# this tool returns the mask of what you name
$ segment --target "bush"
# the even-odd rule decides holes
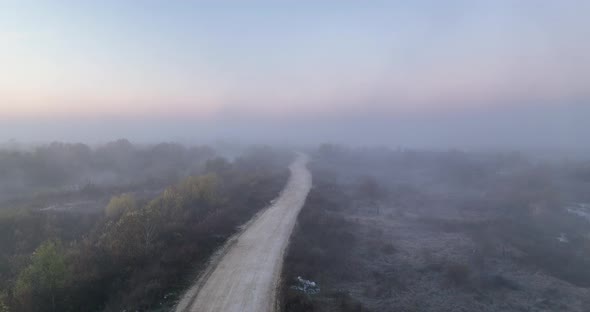
[[[452,284],[456,286],[465,286],[469,284],[471,276],[471,271],[470,267],[464,264],[456,263],[449,263],[446,269],[446,277],[448,281]]]
[[[350,294],[343,292],[339,292],[336,294],[337,306],[339,307],[339,311],[344,312],[364,312],[369,311],[357,300],[356,300],[350,296]]]
[[[105,208],[105,214],[107,218],[115,219],[121,216],[125,212],[136,208],[137,204],[136,200],[134,196],[130,194],[124,194],[112,197],[109,203]]]
[[[312,301],[309,296],[306,295],[299,291],[291,289],[287,289],[284,294],[283,299],[283,307],[282,312],[310,312],[315,310]]]

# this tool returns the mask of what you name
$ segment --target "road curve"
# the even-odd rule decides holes
[[[281,272],[284,252],[298,214],[304,203],[311,186],[311,174],[307,168],[308,157],[300,153],[289,168],[291,173],[285,188],[271,206],[248,223],[243,231],[227,243],[221,252],[218,260],[212,262],[196,283],[183,297],[176,308],[177,312],[270,312],[275,310],[278,281]]]

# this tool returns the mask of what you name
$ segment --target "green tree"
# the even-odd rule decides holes
[[[103,238],[103,242],[113,257],[125,262],[131,261],[132,262],[145,259],[154,248],[159,235],[160,228],[160,224],[163,220],[158,205],[146,205],[148,206],[126,211],[119,217],[117,221],[110,224],[106,229]]]
[[[49,240],[43,243],[36,249],[32,256],[30,265],[25,268],[19,275],[15,287],[15,296],[20,303],[24,305],[31,305],[37,309],[42,309],[44,304],[38,300],[47,300],[50,305],[52,311],[56,311],[57,307],[57,297],[59,293],[65,286],[67,279],[67,267],[60,241]]]

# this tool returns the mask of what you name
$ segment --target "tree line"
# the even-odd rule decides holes
[[[259,147],[232,161],[219,157],[208,160],[200,174],[186,177],[168,187],[158,196],[149,200],[138,198],[131,194],[121,194],[113,196],[102,212],[94,214],[78,214],[71,212],[45,212],[26,210],[0,210],[0,311],[116,311],[127,310],[140,311],[171,306],[185,288],[189,286],[199,269],[216,249],[246,221],[278,195],[288,176],[286,165],[290,156]]]

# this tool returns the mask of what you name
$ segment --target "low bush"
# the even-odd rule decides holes
[[[471,271],[470,267],[464,264],[460,263],[449,263],[446,268],[445,275],[447,279],[452,285],[459,286],[466,286],[470,284],[471,280]]]

